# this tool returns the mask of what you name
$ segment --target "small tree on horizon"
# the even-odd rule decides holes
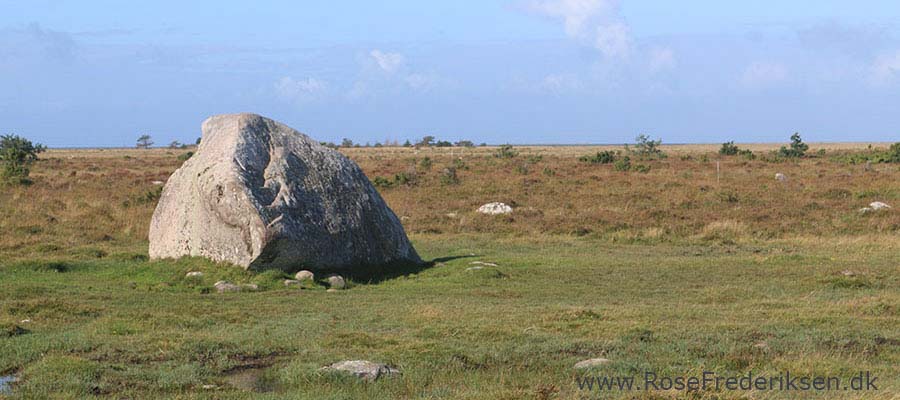
[[[423,137],[421,141],[416,144],[416,146],[429,147],[433,145],[436,137],[429,135]]]
[[[636,137],[635,141],[636,141],[634,153],[642,157],[653,157],[664,158],[665,156],[659,147],[662,143],[661,139],[653,140],[646,134],[641,134]],[[628,149],[627,144],[625,149]]]
[[[152,140],[151,136],[148,134],[142,134],[137,140],[136,147],[140,149],[149,149],[154,143]]]
[[[789,148],[783,146],[778,150],[778,155],[787,158],[799,158],[804,156],[809,147],[806,143],[803,142],[799,132],[795,132],[790,138],[791,139],[791,143]]]
[[[28,178],[30,172],[30,167],[38,158],[37,154],[46,150],[46,147],[40,144],[34,144],[29,140],[19,136],[10,134],[0,137],[0,160],[4,164],[2,175],[4,181],[11,183],[26,184],[31,182]]]

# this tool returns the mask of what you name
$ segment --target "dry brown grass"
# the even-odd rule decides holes
[[[880,164],[868,171],[859,165],[851,165],[831,158],[838,150],[828,152],[825,156],[792,162],[748,161],[739,157],[718,157],[708,145],[666,147],[668,159],[632,162],[649,166],[649,173],[615,171],[611,165],[592,165],[578,161],[578,157],[596,152],[598,147],[519,147],[520,156],[506,160],[493,157],[494,148],[461,149],[457,148],[365,148],[341,150],[361,165],[371,179],[416,170],[417,184],[379,189],[409,231],[414,234],[483,232],[522,235],[539,233],[589,235],[617,240],[661,240],[698,237],[710,239],[761,238],[793,236],[863,234],[894,232],[900,228],[900,214],[894,210],[862,215],[857,209],[877,200],[900,207],[900,170],[896,165]],[[92,150],[50,150],[33,168],[33,186],[0,188],[0,251],[7,254],[51,251],[86,245],[101,249],[123,244],[143,247],[154,202],[141,200],[160,187],[151,182],[164,179],[181,164],[176,157],[187,150],[96,149]],[[479,215],[473,211],[482,204],[494,201],[508,202],[517,209],[512,215],[495,217]],[[456,171],[461,183],[447,186],[440,181],[441,170],[458,162],[466,165]],[[418,166],[425,156],[434,162],[429,170]],[[789,177],[787,182],[776,182],[773,175],[780,171]]]

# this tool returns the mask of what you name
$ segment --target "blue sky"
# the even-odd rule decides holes
[[[139,134],[149,132],[158,143],[194,141],[205,116],[247,110],[278,119],[320,140],[339,141],[345,137],[361,142],[414,139],[425,135],[492,143],[625,143],[644,132],[665,142],[784,141],[797,130],[809,141],[899,141],[900,133],[900,3],[893,1],[773,1],[499,0],[436,2],[410,1],[251,2],[209,1],[0,1],[0,133],[16,133],[52,146],[131,146]]]

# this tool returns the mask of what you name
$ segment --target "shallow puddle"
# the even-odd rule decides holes
[[[16,375],[5,375],[0,377],[0,395],[6,395],[12,393],[12,384],[18,381]]]
[[[267,370],[264,366],[263,368],[247,368],[232,372],[225,377],[228,384],[234,387],[245,391],[261,393],[273,392],[277,390],[277,385],[272,381],[270,377],[265,374]]]

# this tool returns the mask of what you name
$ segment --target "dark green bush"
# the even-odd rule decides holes
[[[454,185],[459,183],[459,179],[457,175],[455,167],[447,167],[442,171],[441,178],[441,183],[444,185]]]
[[[503,145],[494,152],[494,157],[504,159],[509,158],[513,158],[518,156],[518,151],[515,150],[512,145],[506,144],[508,145]]]
[[[40,144],[34,144],[30,141],[17,135],[5,135],[0,138],[0,160],[3,164],[2,179],[8,183],[25,184],[30,183],[29,177],[31,165],[38,159],[38,154],[46,150],[44,146]]]
[[[613,151],[601,151],[593,155],[588,155],[580,157],[579,161],[588,163],[593,164],[609,164],[615,162],[617,157],[617,153]]]
[[[721,148],[719,150],[719,154],[729,156],[737,155],[739,153],[740,149],[735,145],[733,141],[729,141],[722,144]]]
[[[789,148],[783,146],[778,150],[777,155],[784,158],[799,158],[804,156],[809,147],[808,145],[803,142],[801,138],[799,133],[794,133],[791,137],[791,143]]]
[[[629,152],[642,158],[664,158],[667,156],[660,150],[661,140],[659,139],[654,141],[648,136],[644,134],[640,134],[636,138],[634,149],[630,149],[626,144],[626,150]]]
[[[424,170],[428,170],[432,167],[433,163],[431,159],[428,157],[424,157],[419,163],[419,167],[423,169]]]
[[[614,162],[614,167],[616,171],[628,171],[632,168],[631,167],[630,157],[626,156]]]

